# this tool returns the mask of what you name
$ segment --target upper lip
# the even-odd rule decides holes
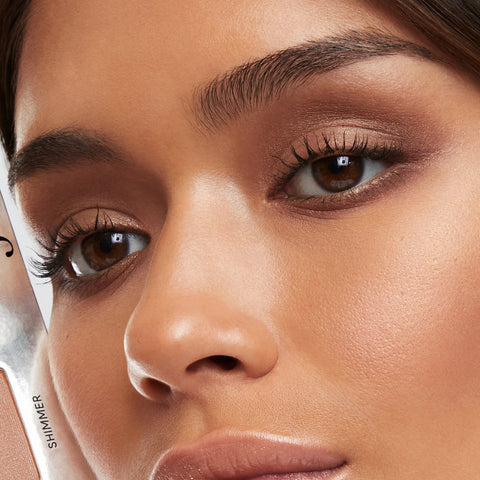
[[[253,479],[258,476],[304,473],[310,472],[313,478],[325,478],[326,473],[338,469],[346,463],[345,458],[341,455],[321,447],[308,445],[287,437],[249,432],[214,432],[206,435],[194,443],[170,449],[159,459],[149,480],[241,480]]]

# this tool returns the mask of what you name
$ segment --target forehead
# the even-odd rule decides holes
[[[383,12],[356,0],[319,2],[311,0],[274,0],[226,2],[222,0],[196,1],[149,1],[107,0],[100,2],[93,0],[74,1],[38,0],[33,3],[20,63],[16,110],[17,139],[19,148],[29,140],[46,131],[71,125],[78,125],[127,133],[134,123],[139,134],[153,125],[168,135],[169,130],[188,126],[190,112],[188,107],[196,87],[235,66],[263,56],[271,52],[310,40],[341,33],[349,29],[375,28],[379,25],[387,25],[390,32],[404,35],[403,27]]]

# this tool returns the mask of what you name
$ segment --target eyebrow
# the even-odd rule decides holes
[[[430,50],[417,44],[388,35],[378,30],[352,31],[339,36],[333,36],[307,42],[275,52],[264,57],[238,66],[194,90],[193,99],[193,112],[198,125],[210,131],[218,129],[239,117],[243,113],[250,111],[281,96],[288,88],[297,87],[316,75],[329,72],[338,68],[375,57],[400,54],[438,61]],[[78,166],[79,162],[90,164],[100,162],[121,162],[126,155],[108,139],[95,132],[74,128],[68,128],[48,132],[32,140],[12,157],[8,177],[8,183],[11,190],[20,181],[42,171],[53,170]]]
[[[194,114],[198,124],[210,131],[222,127],[242,114],[280,97],[288,88],[297,87],[316,75],[329,72],[338,68],[375,57],[402,54],[407,56],[424,58],[429,60],[438,61],[432,52],[423,46],[386,34],[378,30],[365,30],[361,31],[351,30],[340,36],[333,36],[307,42],[271,54],[236,67],[224,74],[217,77],[194,92],[193,105]]]
[[[96,132],[72,128],[51,131],[35,138],[12,157],[8,174],[8,184],[11,190],[20,181],[42,171],[65,169],[78,166],[79,162],[86,164],[96,164],[100,162],[110,163],[115,162],[121,163],[127,155],[123,152],[110,141]]]

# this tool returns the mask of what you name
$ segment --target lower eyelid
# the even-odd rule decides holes
[[[340,193],[328,194],[319,196],[299,197],[295,198],[293,197],[285,198],[284,194],[280,193],[275,196],[271,197],[271,201],[280,208],[290,210],[303,216],[311,216],[326,215],[329,217],[337,212],[363,206],[371,203],[381,198],[386,195],[392,190],[408,182],[411,176],[415,174],[417,168],[409,164],[394,164],[387,170],[379,174],[372,179],[351,189]]]
[[[135,256],[141,252],[136,252],[117,264],[106,270],[101,271],[94,275],[83,277],[77,277],[65,276],[57,278],[52,282],[56,290],[67,293],[71,296],[76,296],[80,297],[87,296],[91,296],[106,290],[111,292],[111,288],[115,289],[122,285],[122,278],[127,278],[135,271],[137,264]]]

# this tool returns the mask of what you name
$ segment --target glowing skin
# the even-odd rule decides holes
[[[27,218],[43,241],[71,217],[86,230],[100,214],[120,232],[137,233],[140,247],[99,279],[56,284],[52,321],[44,358],[67,421],[86,458],[85,478],[117,479],[148,478],[163,451],[221,430],[249,431],[284,436],[331,450],[347,461],[338,478],[373,480],[477,478],[480,467],[480,231],[479,84],[447,64],[405,53],[371,58],[324,73],[216,129],[198,126],[192,97],[196,89],[235,67],[307,41],[372,28],[433,49],[394,17],[369,2],[291,0],[226,2],[218,0],[180,2],[76,1],[35,0],[21,60],[15,122],[19,150],[43,133],[72,127],[103,136],[125,155],[121,163],[79,161],[75,167],[37,171],[18,182],[17,193]],[[282,162],[295,163],[292,149],[306,157],[305,136],[315,148],[324,136],[352,144],[355,137],[400,153],[372,180],[338,198],[298,200],[297,184],[278,185],[278,178],[288,172]],[[62,279],[74,276],[68,268]]]

